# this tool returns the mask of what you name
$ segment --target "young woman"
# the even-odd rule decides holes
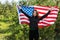
[[[35,10],[34,9],[33,16],[32,17],[28,16],[22,9],[20,11],[26,15],[29,19],[30,22],[29,27],[30,25],[29,29],[30,27],[29,34],[29,40],[34,40],[32,39],[37,40],[39,40],[39,36],[38,27],[38,22],[44,18],[47,17],[47,16],[50,12],[51,8],[48,12],[49,13],[47,13],[43,16],[40,18],[38,18],[38,12]]]

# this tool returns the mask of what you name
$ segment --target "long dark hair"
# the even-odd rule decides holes
[[[33,10],[36,11],[36,15],[37,13],[36,17],[38,17],[38,13],[37,10]],[[34,13],[34,12],[33,11],[33,13]]]

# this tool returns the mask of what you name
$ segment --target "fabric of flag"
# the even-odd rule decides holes
[[[21,6],[23,11],[28,15],[31,17],[33,13],[34,9],[34,7],[22,6]]]
[[[49,15],[45,18],[44,19],[39,21],[38,26],[40,28],[47,26],[45,27],[47,27],[55,23],[55,22],[57,18],[59,9],[56,7],[54,7],[53,11],[52,9]],[[36,9],[39,15],[39,18],[46,14],[51,7],[43,6],[33,6],[35,11]],[[28,17],[26,17],[23,13],[19,12],[21,13],[18,12],[19,19],[19,23],[24,24],[29,24],[30,23]],[[19,11],[19,10],[18,9],[18,11]],[[25,10],[24,9],[24,11],[25,11]]]

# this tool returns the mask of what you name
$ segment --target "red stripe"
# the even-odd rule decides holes
[[[37,23],[40,24],[46,24],[48,23],[42,22]]]
[[[48,26],[52,25],[50,24],[48,24],[44,22],[42,24],[44,24]],[[40,25],[42,26],[44,26],[44,25]],[[42,23],[38,23],[40,24]],[[39,26],[40,26],[39,24],[38,27]]]
[[[38,12],[38,14],[45,14],[45,12]]]
[[[34,6],[34,8],[42,8],[40,7],[47,9],[51,7],[43,6],[36,6],[38,7]]]
[[[47,10],[49,9],[39,8],[35,7],[35,10],[39,9],[40,10]]]
[[[43,25],[39,25],[38,28],[44,28],[44,26]]]
[[[26,16],[24,14],[20,14],[20,16]]]
[[[46,27],[51,25],[52,24],[47,24],[47,26]]]
[[[27,18],[20,18],[20,20],[30,20]]]
[[[29,26],[29,23],[24,21],[22,21],[21,24],[28,24]]]
[[[50,15],[54,15],[52,14],[57,15],[57,13],[56,13],[50,13]]]
[[[51,22],[57,21],[55,20],[46,20],[44,21]]]
[[[59,11],[57,10],[51,10],[54,11]]]
[[[56,17],[48,17],[48,16],[45,18],[51,18],[56,19]]]
[[[44,27],[46,26],[42,25],[38,25],[40,28],[40,26]],[[46,27],[52,25],[50,24],[46,24],[47,26]]]
[[[26,16],[24,14],[20,14],[20,16]]]

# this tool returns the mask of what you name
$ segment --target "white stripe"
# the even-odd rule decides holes
[[[37,8],[49,9],[51,9],[49,7],[45,7],[39,6],[33,6]]]
[[[49,16],[52,17],[57,17],[57,15],[53,15],[55,14],[51,15],[49,13],[48,18]],[[39,16],[42,16],[46,14],[47,13],[43,14],[39,14]]]
[[[42,16],[46,14],[44,14],[39,14],[39,16]]]
[[[36,11],[41,12],[48,13],[48,11],[44,10],[38,10]]]
[[[19,21],[22,21],[20,22],[24,21],[30,23],[28,20],[23,20],[25,19]]]
[[[18,12],[19,23],[20,25],[21,23],[20,18],[20,14]]]
[[[55,16],[46,16],[52,18]],[[57,18],[56,16],[55,18]]]
[[[20,15],[25,15],[22,13],[20,13]]]
[[[57,14],[59,12],[55,11],[50,12],[52,13],[56,13]]]
[[[41,21],[46,20],[55,20],[57,19],[49,18],[45,18]]]
[[[48,17],[57,17],[57,15],[48,15]]]
[[[57,19],[49,18],[44,18],[44,20],[55,20]]]
[[[42,22],[49,24],[54,24],[54,22],[50,22],[44,21],[39,21]]]
[[[53,10],[58,10],[59,12],[59,9],[54,7],[53,6]]]
[[[36,11],[41,12],[48,13],[48,11],[44,10],[38,10]],[[53,11],[50,13],[58,13],[58,11]]]
[[[28,20],[28,17],[24,16],[19,17],[22,18],[27,18]]]
[[[39,26],[43,26],[41,25],[46,26],[46,24],[45,24],[38,24]]]

